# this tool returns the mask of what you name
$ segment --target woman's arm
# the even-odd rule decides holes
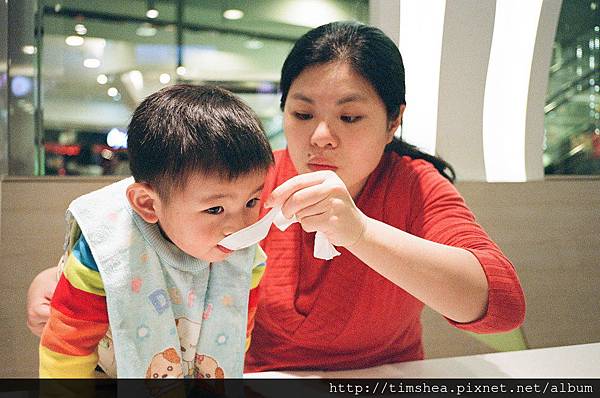
[[[333,172],[323,171],[299,175],[289,180],[273,191],[267,205],[283,205],[282,210],[286,216],[296,215],[306,232],[322,231],[334,245],[344,246],[367,265],[435,310],[456,323],[466,323],[476,321],[485,315],[490,295],[487,278],[480,257],[495,258],[500,267],[514,274],[511,265],[487,236],[469,217],[471,213],[463,205],[457,209],[469,214],[448,222],[449,230],[461,230],[461,225],[467,225],[476,232],[468,238],[477,243],[473,247],[460,248],[462,242],[454,242],[466,238],[460,234],[447,239],[448,245],[433,242],[437,226],[448,219],[454,211],[446,210],[445,196],[433,194],[430,201],[439,205],[431,211],[427,198],[414,198],[420,211],[434,215],[429,219],[425,218],[424,225],[418,226],[421,238],[366,216],[357,208],[342,181]],[[499,328],[512,328],[519,322],[510,322]],[[490,331],[487,324],[481,325],[481,331]],[[522,293],[518,287],[521,299],[516,301],[522,302]],[[450,203],[456,199],[451,196]]]
[[[481,266],[476,257],[467,250],[437,243],[417,237],[374,219],[365,217],[365,230],[360,240],[346,248],[371,268],[415,297],[439,313],[457,322],[466,323],[477,320],[485,314],[487,304],[488,288],[486,277]]]
[[[45,270],[39,273],[32,282],[28,290],[27,301],[27,325],[31,332],[37,336],[41,336],[43,329],[49,318],[50,314],[50,303],[58,282],[58,271],[59,265]]]

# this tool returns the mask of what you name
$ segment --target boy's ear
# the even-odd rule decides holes
[[[158,222],[157,209],[157,205],[159,205],[159,200],[158,195],[150,185],[146,183],[138,183],[136,182],[127,187],[126,194],[127,198],[133,210],[145,221],[149,223],[154,223]]]

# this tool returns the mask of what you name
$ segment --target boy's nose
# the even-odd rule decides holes
[[[231,217],[224,223],[223,228],[223,234],[226,236],[230,235],[252,224],[252,220],[246,217],[240,216],[235,217]]]

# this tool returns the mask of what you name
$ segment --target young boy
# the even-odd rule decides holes
[[[145,99],[134,112],[128,130],[128,149],[132,177],[78,198],[68,207],[67,218],[70,224],[64,270],[52,301],[50,318],[40,339],[40,377],[61,378],[92,377],[100,355],[100,365],[108,375],[115,377],[242,377],[245,350],[249,342],[256,305],[256,288],[264,270],[265,256],[258,244],[233,252],[217,244],[226,236],[256,222],[259,214],[259,200],[267,170],[273,162],[272,152],[258,120],[251,109],[230,93],[217,87],[185,85],[175,85],[163,89]]]

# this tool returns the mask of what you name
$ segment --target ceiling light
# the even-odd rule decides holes
[[[147,7],[146,16],[149,18],[154,19],[158,17],[159,15],[159,11],[156,9],[154,0],[147,0]]]
[[[168,84],[170,82],[171,78],[170,74],[166,73],[162,73],[159,77],[159,79],[160,83],[164,84]]]
[[[107,91],[107,93],[110,97],[114,97],[118,95],[119,94],[118,90],[114,87],[110,87]]]
[[[87,32],[87,28],[82,24],[76,24],[74,29],[77,34],[80,35],[85,35]]]
[[[247,49],[257,50],[258,49],[262,48],[264,45],[262,41],[254,39],[250,39],[252,40],[247,40],[244,44]]]
[[[229,9],[225,11],[224,10],[223,17],[230,20],[237,20],[241,19],[244,15],[244,12],[238,9]]]
[[[96,79],[99,84],[103,85],[107,83],[108,81],[108,77],[104,74],[99,74]]]
[[[136,29],[136,35],[143,37],[151,37],[156,35],[157,31],[155,27],[148,23],[145,23],[141,25]]]
[[[85,41],[83,37],[79,36],[72,35],[65,38],[65,43],[70,46],[79,46],[83,45],[84,41]]]
[[[87,68],[98,68],[101,64],[100,60],[99,60],[95,58],[88,58],[83,61],[83,65]]]
[[[32,45],[27,45],[22,47],[22,51],[24,54],[31,55],[35,54],[37,51],[36,47]]]
[[[184,66],[180,66],[176,68],[176,73],[181,76],[185,75],[186,73],[186,68]]]

